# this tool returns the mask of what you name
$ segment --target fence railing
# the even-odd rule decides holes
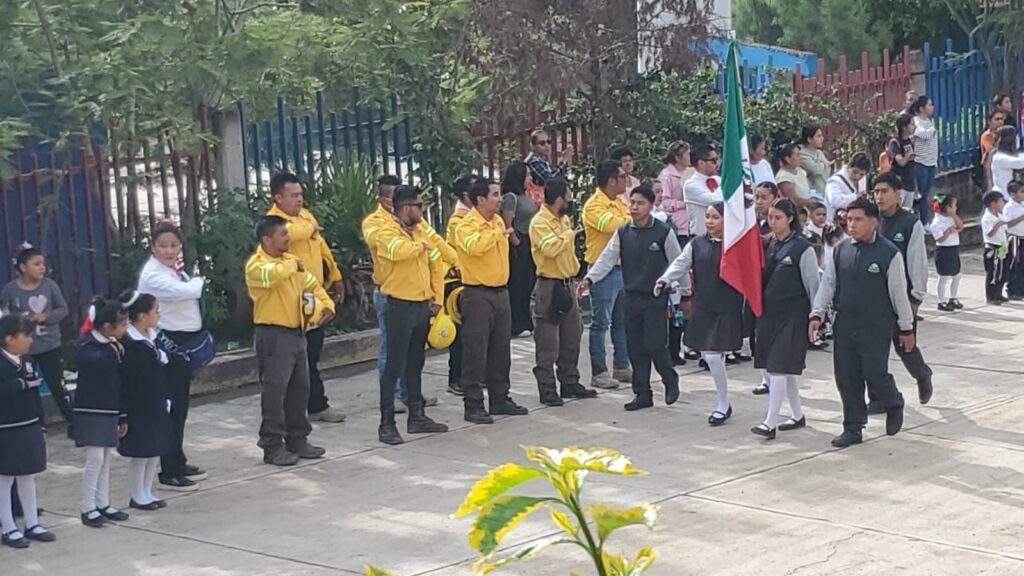
[[[353,89],[348,106],[338,110],[326,110],[323,92],[316,92],[314,111],[300,115],[290,114],[284,98],[277,99],[276,119],[246,124],[246,109],[243,103],[237,104],[242,127],[243,156],[246,189],[256,192],[268,185],[272,172],[289,171],[301,176],[315,175],[320,162],[336,156],[340,152],[348,158],[364,157],[381,172],[388,172],[412,182],[414,167],[411,142],[412,138],[410,120],[401,113],[397,97],[391,96],[386,104],[369,104],[363,100],[358,87]]]

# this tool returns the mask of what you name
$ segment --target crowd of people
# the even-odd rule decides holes
[[[862,152],[838,166],[824,152],[824,130],[807,126],[798,142],[781,145],[768,161],[768,141],[755,135],[749,139],[748,194],[760,222],[765,258],[762,313],[756,318],[744,297],[720,276],[724,228],[719,146],[678,141],[666,146],[661,172],[642,178],[629,148],[615,148],[596,167],[596,188],[579,210],[568,178],[571,147],[553,164],[551,136],[540,129],[530,135],[531,154],[506,168],[501,183],[473,174],[462,174],[452,185],[454,206],[443,236],[426,222],[422,191],[388,174],[378,178],[378,206],[361,224],[373,266],[374,300],[380,330],[378,439],[389,446],[404,442],[395,414],[407,413],[406,434],[445,433],[449,427],[428,417],[425,410],[439,401],[422,390],[426,346],[437,335],[449,354],[448,392],[462,397],[466,422],[491,425],[496,415],[525,416],[530,412],[511,398],[511,339],[532,336],[536,345],[533,371],[541,404],[554,407],[629,383],[633,394],[626,411],[653,407],[652,368],[661,376],[666,406],[678,401],[681,381],[676,368],[696,359],[714,380],[716,399],[707,423],[720,427],[733,417],[726,365],[753,360],[762,377],[752,393],[768,395],[766,414],[750,431],[766,439],[807,426],[798,383],[809,350],[833,346],[835,378],[843,406],[843,432],[831,441],[840,448],[861,442],[868,414],[885,414],[887,435],[902,428],[904,400],[887,365],[893,347],[916,383],[920,404],[931,401],[933,373],[916,343],[917,312],[927,292],[928,268],[924,234],[935,236],[939,311],[959,310],[959,234],[964,228],[955,195],[930,198],[938,157],[931,99],[911,93],[877,166]],[[216,353],[202,320],[203,278],[186,273],[182,264],[182,235],[174,223],[162,222],[152,230],[149,259],[140,272],[137,287],[112,298],[96,297],[75,349],[78,384],[72,396],[64,385],[60,326],[69,311],[59,286],[47,277],[46,256],[26,243],[13,258],[18,277],[0,291],[0,522],[3,544],[17,549],[56,538],[39,523],[34,477],[47,467],[39,387],[46,383],[76,445],[84,449],[80,522],[90,527],[128,520],[128,513],[112,505],[109,478],[114,449],[128,460],[131,510],[154,511],[167,507],[152,489],[195,490],[207,473],[188,462],[183,448],[192,378]],[[287,466],[324,456],[326,450],[309,442],[313,422],[341,423],[346,416],[329,402],[318,368],[326,326],[345,297],[345,283],[316,218],[304,205],[302,184],[295,175],[279,172],[270,182],[273,205],[256,229],[258,245],[244,269],[252,305],[262,410],[258,444],[268,465]],[[981,219],[988,303],[1024,298],[1024,277],[1020,241],[1024,234],[1024,183],[1013,178],[1013,170],[1024,168],[1005,98],[998,98],[982,141],[983,163],[990,182]],[[584,325],[581,299],[589,295],[591,311],[589,336],[590,386],[583,384],[579,367]],[[585,274],[576,251],[581,233]],[[24,530],[15,523],[15,508],[24,518]]]

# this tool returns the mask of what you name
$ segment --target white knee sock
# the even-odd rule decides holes
[[[38,503],[34,475],[18,476],[16,484],[23,511],[23,515],[26,529],[34,527],[39,524],[38,511]]]
[[[792,418],[795,420],[803,419],[804,415],[797,379],[795,375],[786,375],[787,385],[787,392]]]
[[[155,480],[159,470],[160,457],[154,457],[148,459],[146,466],[144,485],[145,491],[149,501],[153,501],[157,500],[152,491]]]
[[[148,462],[148,458],[129,458],[129,474],[131,490],[131,498],[138,504],[147,504],[151,502],[145,486],[146,470]]]
[[[715,383],[717,398],[717,402],[715,411],[725,414],[729,408],[728,393],[728,386],[723,353],[704,353],[703,357],[708,366]]]
[[[950,291],[950,296],[953,300],[958,298],[958,290],[961,276],[962,275],[958,274],[952,277]]]
[[[14,531],[18,529],[13,515],[13,504],[11,494],[11,490],[15,480],[14,476],[6,476],[0,475],[0,530],[5,534]]]
[[[937,292],[938,299],[940,303],[946,303],[950,299],[948,291],[949,285],[951,280],[951,276],[940,276],[938,281]]]
[[[767,371],[768,370],[762,370],[761,373],[762,377],[761,384],[763,386],[769,386],[769,375]]]
[[[785,375],[773,374],[769,374],[769,405],[767,414],[764,423],[769,429],[775,429],[778,423],[778,417],[784,397],[786,399],[787,380]]]
[[[110,448],[98,447],[86,447],[86,461],[83,469],[82,490],[82,513],[88,513],[109,506],[109,474]]]
[[[103,448],[103,461],[96,487],[96,503],[98,508],[102,510],[110,506],[109,490],[110,465],[113,449],[111,448]]]

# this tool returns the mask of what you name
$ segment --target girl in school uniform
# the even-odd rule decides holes
[[[934,257],[936,271],[939,277],[937,291],[939,303],[938,310],[948,312],[964,308],[957,297],[960,279],[961,263],[959,252],[960,239],[959,234],[963,229],[963,224],[957,213],[957,199],[955,195],[937,196],[934,202],[935,215],[928,228],[935,240],[936,246]]]
[[[125,521],[129,515],[109,505],[109,474],[111,453],[127,432],[127,423],[120,409],[120,380],[119,369],[125,352],[119,341],[127,331],[127,313],[120,301],[98,297],[89,310],[90,329],[79,339],[76,351],[76,361],[79,371],[74,419],[76,446],[85,448],[86,456],[82,480],[82,524],[91,527],[102,527],[108,520]]]
[[[0,528],[2,544],[14,548],[27,548],[32,540],[51,543],[57,538],[39,524],[35,483],[34,476],[46,469],[46,449],[40,407],[38,388],[42,383],[29,357],[35,325],[28,317],[18,314],[8,314],[0,318],[0,338],[3,344],[0,353]],[[13,515],[12,488],[16,483],[23,511],[26,530],[19,530]]]
[[[684,305],[689,307],[689,272],[693,271],[695,300],[684,337],[684,343],[688,348],[700,350],[715,383],[717,403],[708,420],[711,426],[721,426],[732,416],[732,408],[728,398],[728,387],[724,356],[730,351],[739,349],[745,336],[742,317],[744,305],[744,297],[721,278],[719,273],[722,251],[724,203],[718,202],[709,206],[706,212],[706,235],[692,239],[659,280],[655,290],[660,291],[678,281]]]
[[[153,495],[152,490],[158,471],[161,457],[171,449],[173,433],[166,373],[169,356],[155,345],[156,329],[160,314],[156,298],[152,295],[129,291],[120,298],[127,311],[129,322],[126,335],[122,340],[124,355],[120,366],[121,394],[121,409],[127,416],[127,434],[121,439],[118,449],[120,455],[129,458],[131,489],[130,508],[150,511],[166,507],[166,503]]]
[[[769,225],[772,230],[772,237],[766,253],[764,275],[764,311],[757,323],[757,339],[760,344],[755,351],[755,367],[767,371],[769,380],[769,408],[764,422],[751,428],[751,432],[771,440],[775,438],[777,430],[792,430],[806,425],[796,377],[804,370],[808,344],[808,328],[811,305],[819,283],[818,259],[811,244],[802,234],[797,208],[788,198],[775,201],[769,213]],[[783,424],[777,424],[783,400],[788,398],[792,416]]]

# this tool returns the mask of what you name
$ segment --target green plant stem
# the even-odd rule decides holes
[[[570,496],[569,506],[579,523],[587,542],[588,551],[594,561],[598,576],[607,576],[604,568],[601,547],[596,544],[585,517],[577,495],[574,494]]]

